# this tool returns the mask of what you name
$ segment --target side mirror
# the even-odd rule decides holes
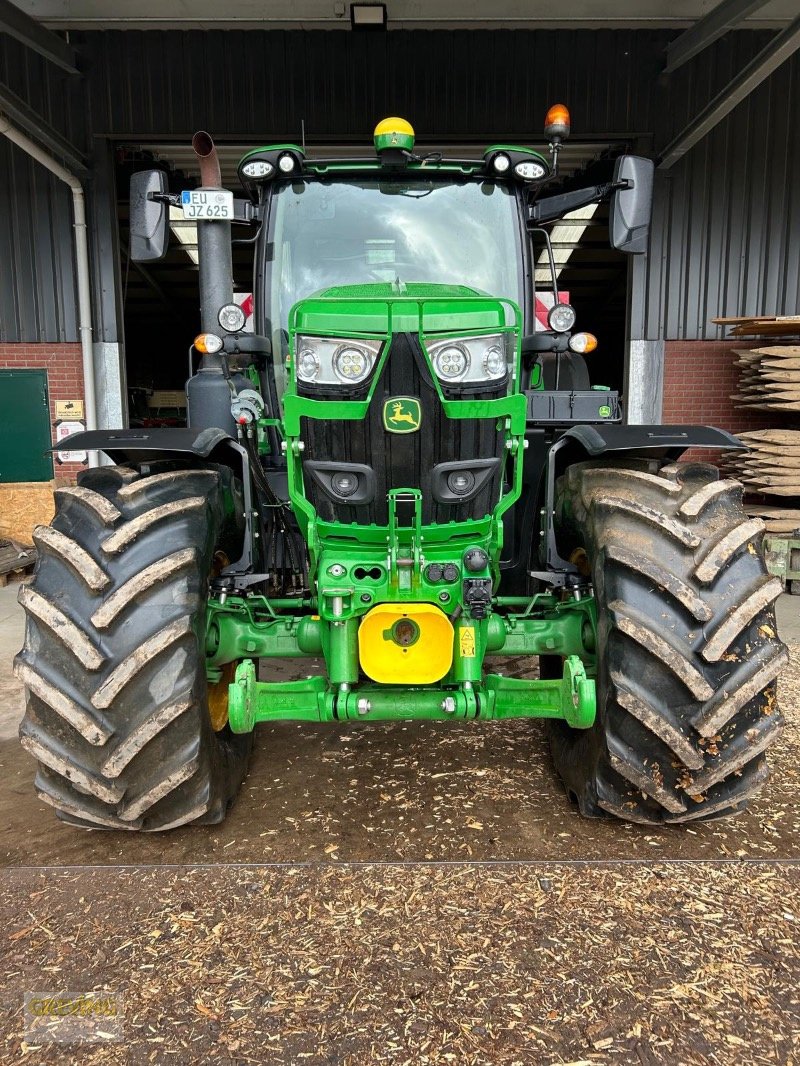
[[[166,251],[168,239],[168,205],[148,198],[150,193],[164,193],[168,192],[166,174],[160,170],[148,170],[135,173],[130,178],[130,256],[134,262],[144,262],[162,259]]]
[[[612,198],[609,223],[611,244],[616,249],[629,254],[641,254],[646,251],[652,210],[654,164],[651,160],[634,156],[621,156],[616,163],[613,182],[627,181],[629,187],[616,190]]]

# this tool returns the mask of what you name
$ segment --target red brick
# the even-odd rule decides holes
[[[12,344],[0,343],[0,368],[45,370],[47,374],[50,408],[51,425],[55,425],[55,404],[57,400],[83,399],[82,354],[80,344]],[[76,475],[84,468],[83,464],[68,463],[60,464],[54,460],[54,475],[58,483],[66,484],[74,483]]]

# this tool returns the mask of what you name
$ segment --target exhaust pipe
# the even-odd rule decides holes
[[[197,220],[197,231],[199,266],[199,289],[202,333],[220,333],[218,315],[221,307],[233,301],[231,222],[215,220]],[[237,431],[230,411],[231,391],[223,373],[223,365],[220,355],[204,354],[197,371],[186,384],[189,426],[196,429],[221,428],[232,435]],[[202,188],[217,189],[221,188],[221,173],[217,151],[211,136],[206,131],[198,131],[191,140],[200,168]]]
[[[203,332],[219,332],[218,314],[221,307],[233,301],[231,225],[228,221],[203,220],[197,222],[200,287],[201,328]],[[211,136],[206,131],[197,131],[192,140],[192,145],[200,167],[202,187],[215,189],[221,187],[221,173],[217,151]],[[203,361],[203,365],[220,365],[220,360],[206,356]]]
[[[204,187],[221,187],[221,171],[217,152],[212,137],[205,131],[199,131],[192,137],[192,147],[199,161],[201,176],[201,182]]]

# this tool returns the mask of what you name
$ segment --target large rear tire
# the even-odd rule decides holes
[[[598,611],[598,714],[594,728],[582,732],[555,721],[551,729],[551,747],[558,772],[584,815],[613,815],[628,821],[649,824],[674,823],[729,815],[741,810],[768,778],[764,752],[775,740],[783,723],[776,704],[776,677],[789,656],[776,634],[773,602],[781,590],[780,582],[768,575],[759,549],[764,525],[743,512],[741,484],[719,479],[715,468],[705,464],[672,464],[655,473],[646,463],[609,465],[587,462],[571,467],[557,485],[556,521],[564,552],[582,547],[588,555]]]
[[[39,797],[54,806],[63,820],[86,827],[157,831],[192,823],[221,822],[245,774],[252,737],[235,735],[226,727],[215,733],[209,714],[204,644],[207,591],[215,550],[227,536],[237,536],[229,471],[151,467],[147,473],[118,466],[85,471],[76,487],[56,491],[57,512],[51,526],[34,531],[39,557],[32,584],[22,587],[19,598],[27,613],[26,643],[15,661],[15,672],[28,689],[27,710],[19,731],[23,747],[39,761],[35,784]]]

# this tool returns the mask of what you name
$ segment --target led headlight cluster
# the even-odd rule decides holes
[[[508,334],[485,335],[487,336],[451,338],[435,342],[428,338],[427,348],[435,373],[444,384],[474,384],[497,381],[507,376],[510,359]]]
[[[273,164],[267,160],[255,159],[242,164],[241,169],[241,173],[245,178],[253,180],[261,179],[270,177],[274,170]]]
[[[360,384],[368,378],[375,364],[382,343],[377,340],[326,338],[298,335],[295,344],[295,359],[297,379],[305,384],[322,385],[335,385]]]
[[[514,174],[527,181],[540,180],[547,175],[547,168],[538,161],[530,160],[525,160],[518,163],[514,166]]]

